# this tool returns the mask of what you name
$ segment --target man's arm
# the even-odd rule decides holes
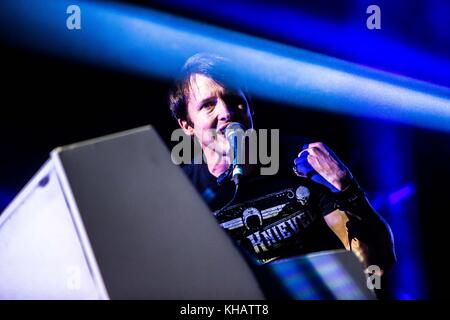
[[[375,212],[366,199],[361,199],[362,203],[357,207],[343,211],[342,209],[337,209],[324,217],[327,224],[342,242],[347,250],[352,250],[363,264],[366,268],[371,265],[378,265],[382,271],[387,271],[392,267],[396,260],[393,237],[390,229],[387,223]]]
[[[396,261],[392,232],[388,225],[381,216],[377,214],[370,204],[365,195],[348,169],[330,149],[321,142],[305,145],[294,162],[297,174],[303,176],[312,176],[307,172],[313,169],[322,177],[318,181],[334,191],[336,196],[336,210],[325,216],[325,220],[329,226],[339,238],[347,249],[353,251],[366,266],[376,265],[386,272]]]
[[[383,270],[389,270],[396,261],[393,236],[390,227],[386,222],[373,208],[370,204],[365,194],[356,181],[352,179],[345,189],[337,194],[336,206],[345,213],[349,220],[346,224],[347,231],[350,239],[356,239],[360,243],[367,248],[366,257],[368,265],[377,265]]]
[[[367,268],[370,264],[367,250],[367,246],[360,242],[358,239],[354,238],[351,241],[351,248],[350,245],[350,240],[349,233],[347,229],[347,223],[349,219],[345,212],[338,209],[323,217],[330,229],[333,231],[343,244],[347,250],[351,250],[355,253],[358,258]]]

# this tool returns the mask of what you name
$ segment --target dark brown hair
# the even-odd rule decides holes
[[[249,105],[251,104],[249,95],[246,93],[245,86],[245,82],[240,80],[243,77],[239,77],[229,60],[220,56],[208,53],[199,53],[192,56],[187,60],[182,68],[179,76],[175,81],[173,87],[169,93],[169,106],[173,116],[177,119],[188,120],[187,113],[187,100],[189,96],[191,76],[195,74],[200,74],[210,78],[220,85],[223,86],[239,89],[243,91]]]

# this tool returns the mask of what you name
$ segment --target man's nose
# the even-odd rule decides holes
[[[222,99],[218,99],[216,109],[218,112],[218,120],[224,122],[228,121],[232,119],[233,113],[231,109]]]

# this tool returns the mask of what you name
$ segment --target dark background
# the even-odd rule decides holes
[[[6,206],[47,159],[50,151],[56,147],[152,123],[170,147],[170,133],[177,127],[167,107],[167,93],[170,83],[165,80],[114,71],[13,46],[4,42],[1,47],[0,124],[1,149],[0,166],[0,212]],[[444,261],[447,255],[449,215],[450,146],[449,134],[444,132],[422,129],[392,122],[345,116],[276,104],[254,98],[255,112],[255,126],[262,128],[278,128],[290,134],[309,137],[327,143],[349,167],[373,199],[380,199],[385,194],[397,190],[392,185],[376,179],[376,175],[383,175],[383,162],[389,160],[391,171],[406,165],[410,168],[407,175],[399,179],[398,186],[409,183],[414,184],[414,191],[410,199],[403,204],[401,215],[394,216],[391,210],[380,200],[378,210],[392,224],[394,235],[402,235],[402,226],[413,226],[414,231],[410,239],[402,237],[402,247],[417,253],[422,267],[417,269],[420,274],[414,276],[414,269],[409,276],[412,285],[422,277],[421,294],[405,296],[395,295],[394,284],[390,284],[392,298],[445,298],[448,284],[445,273]],[[329,6],[325,9],[305,0],[303,9],[322,14],[324,18],[341,19],[349,14],[350,0],[343,6]],[[388,152],[380,154],[378,145],[380,132],[398,140],[408,151],[399,158]],[[443,55],[447,54],[446,49],[440,48],[438,40],[427,40],[420,32],[413,40]],[[401,35],[411,31],[399,22],[395,32]],[[152,6],[166,10],[170,9],[159,3]],[[394,276],[410,270],[394,270]],[[416,213],[409,217],[409,212]]]

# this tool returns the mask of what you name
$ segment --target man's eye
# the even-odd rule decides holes
[[[226,102],[231,106],[238,108],[242,110],[245,108],[246,104],[246,103],[242,96],[238,95],[228,95],[226,98]]]
[[[210,109],[214,107],[215,105],[215,101],[210,101],[206,103],[205,102],[202,106],[202,109]]]

